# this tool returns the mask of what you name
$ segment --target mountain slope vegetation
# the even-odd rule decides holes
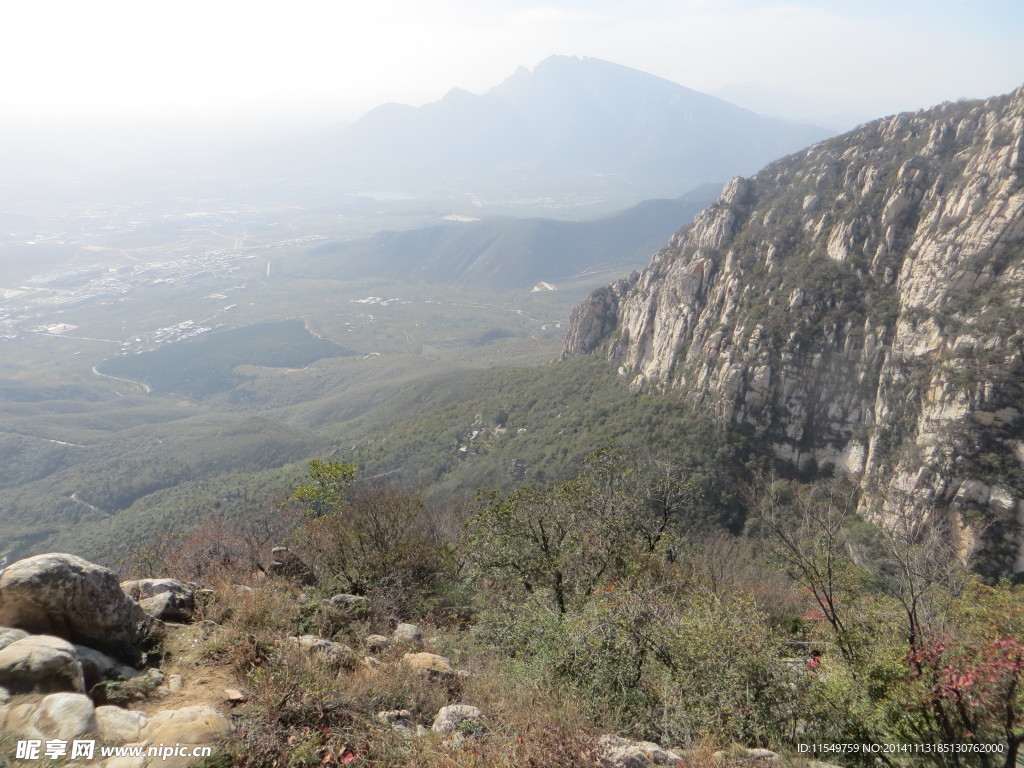
[[[279,278],[320,278],[347,279],[380,278],[398,282],[421,282],[466,285],[491,291],[530,288],[542,282],[558,285],[609,272],[625,272],[645,262],[676,230],[716,197],[719,187],[706,184],[675,200],[648,200],[620,213],[593,221],[575,222],[546,219],[487,219],[400,231],[381,232],[369,239],[320,245],[308,253],[283,260],[274,273]]]

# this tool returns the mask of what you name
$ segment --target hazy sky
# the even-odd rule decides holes
[[[757,100],[761,85],[777,89],[778,113],[827,114],[844,110],[870,116],[951,100],[1006,92],[1024,82],[1024,2],[1018,0],[557,0],[533,2],[517,0],[0,0],[0,95],[5,123],[246,116],[263,111],[325,120],[353,117],[386,100],[417,104],[438,99],[455,85],[479,93],[503,80],[519,65],[533,66],[551,54],[593,56],[643,70],[702,91]]]

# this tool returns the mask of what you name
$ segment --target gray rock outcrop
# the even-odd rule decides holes
[[[730,181],[719,199],[672,239],[643,272],[595,292],[574,311],[563,357],[586,354],[601,346],[634,390],[673,391],[701,411],[753,434],[783,460],[805,473],[833,466],[858,479],[864,489],[862,514],[883,520],[894,513],[893,497],[907,496],[940,512],[965,555],[981,534],[989,572],[1024,572],[1024,201],[1024,87],[1011,94],[981,102],[965,102],[884,118],[771,164],[755,176]]]
[[[131,743],[139,741],[142,731],[149,719],[145,713],[138,711],[125,709],[115,706],[104,705],[95,708],[95,714],[97,725],[97,731],[100,738],[106,741],[119,744]]]
[[[191,620],[195,607],[196,596],[194,588],[176,579],[144,579],[133,581],[123,582],[120,587],[149,615],[159,620],[179,622]]]
[[[389,726],[393,731],[405,739],[409,739],[423,736],[427,734],[427,730],[422,726],[415,723],[412,718],[412,713],[408,710],[389,710],[379,712],[377,715],[378,720],[382,723]]]
[[[361,618],[369,615],[370,611],[370,600],[364,596],[349,594],[337,594],[328,599],[327,602],[331,607],[344,611],[355,617]]]
[[[388,637],[377,634],[372,634],[365,637],[364,644],[367,650],[372,653],[380,652],[385,650],[392,644],[392,640]]]
[[[465,730],[473,731],[482,729],[482,722],[483,712],[475,706],[457,704],[446,706],[440,709],[435,717],[432,728],[435,733],[442,735],[448,735]]]
[[[25,730],[25,734],[33,738],[48,739],[73,740],[91,734],[96,734],[97,724],[94,705],[87,695],[79,693],[55,693],[44,697],[32,715]]]
[[[303,650],[317,655],[327,662],[341,665],[351,663],[356,657],[352,649],[342,644],[313,635],[305,635],[301,636],[288,638],[290,643]]]
[[[146,744],[210,746],[218,742],[230,733],[231,728],[230,721],[221,713],[209,706],[195,705],[174,710],[164,710],[153,715],[141,727],[140,740]],[[168,758],[159,763],[167,768],[182,768],[192,762],[194,758],[181,756]]]
[[[453,666],[448,658],[437,654],[422,652],[417,653],[405,653],[401,662],[415,674],[431,678],[463,678],[468,677],[472,674],[465,670],[457,669]]]
[[[53,636],[40,635],[23,637],[0,650],[0,685],[13,693],[30,693],[73,692],[82,693],[86,690],[82,666],[75,648],[70,642]]]
[[[650,768],[650,766],[675,766],[681,763],[682,757],[675,752],[664,749],[656,743],[643,741],[634,741],[612,735],[602,736],[598,743],[600,765],[604,768]]]
[[[286,547],[278,546],[273,548],[272,553],[273,560],[267,570],[271,574],[288,579],[300,585],[306,586],[316,584],[316,577],[312,570],[297,554]]]
[[[394,643],[401,644],[412,645],[418,647],[422,647],[423,641],[422,631],[418,625],[406,623],[399,623],[394,632],[392,639]]]
[[[112,571],[69,554],[51,553],[28,558],[15,562],[0,573],[0,626],[16,627],[32,633],[54,635],[104,651],[120,658],[130,658],[141,648],[163,633],[163,625],[147,615],[123,592],[116,576]]]

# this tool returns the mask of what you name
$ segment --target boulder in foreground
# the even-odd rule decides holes
[[[32,633],[55,635],[105,652],[122,659],[130,659],[165,632],[163,624],[149,616],[123,592],[117,577],[112,571],[70,554],[51,553],[27,558],[13,563],[0,574],[0,626],[15,627]]]

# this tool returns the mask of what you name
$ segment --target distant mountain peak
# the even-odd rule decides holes
[[[442,99],[442,102],[471,100],[479,97],[468,90],[456,87],[448,91]]]
[[[455,87],[440,100],[419,108],[374,110],[339,134],[337,159],[329,171],[344,179],[358,179],[377,187],[383,185],[492,193],[516,197],[549,196],[554,190],[629,203],[648,197],[672,197],[707,181],[752,173],[765,163],[829,136],[826,130],[767,119],[665,79],[597,58],[554,54],[530,69],[519,67],[508,79],[479,96]]]
[[[623,65],[598,58],[555,54],[544,59],[531,70],[521,65],[511,76],[491,90],[500,92],[506,85],[538,81],[546,81],[557,78],[568,84],[575,84],[584,79],[630,78],[650,84],[660,83],[662,87],[670,87],[693,93],[698,93],[670,80]]]

